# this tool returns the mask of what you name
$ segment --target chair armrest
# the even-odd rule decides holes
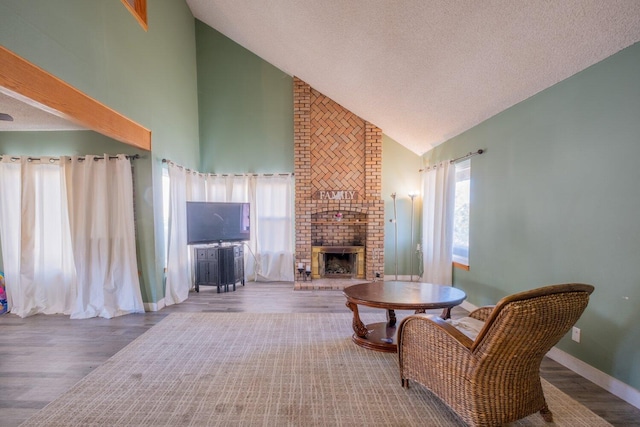
[[[440,316],[435,316],[431,320],[444,332],[451,336],[451,338],[457,340],[460,344],[468,349],[471,348],[474,341],[456,327],[439,317]]]
[[[477,309],[471,312],[470,312],[468,316],[482,321],[486,321],[489,316],[493,311],[495,307],[495,305],[491,305],[487,306],[484,306]]]
[[[447,345],[453,345],[457,344],[469,350],[474,342],[455,327],[438,316],[423,314],[416,314],[409,316],[402,321],[398,329],[397,338],[398,336],[398,345],[400,348],[403,335],[404,326],[407,322],[412,320],[421,322],[425,322],[422,326],[427,329],[429,334],[436,335],[438,340],[443,340],[452,341]]]
[[[444,375],[460,379],[469,378],[474,369],[476,358],[472,350],[473,341],[453,326],[438,316],[421,314],[407,316],[400,324],[397,331],[398,359],[401,379],[403,386],[408,386],[408,380],[415,380],[430,388],[431,381],[436,381]]]

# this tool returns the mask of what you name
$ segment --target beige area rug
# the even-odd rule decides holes
[[[25,422],[23,426],[365,426],[455,426],[463,424],[449,409],[422,387],[415,383],[409,390],[401,388],[396,355],[377,352],[357,347],[351,340],[351,314],[258,314],[236,313],[178,313],[170,315],[95,370],[64,394]],[[543,381],[547,398],[558,426],[596,426],[609,424],[556,388]],[[548,425],[536,414],[512,425],[532,426]]]

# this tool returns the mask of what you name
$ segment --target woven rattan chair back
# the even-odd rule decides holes
[[[544,287],[504,297],[495,307],[484,307],[473,312],[469,316],[484,321],[484,325],[475,340],[471,340],[449,324],[434,316],[417,315],[406,318],[398,328],[398,350],[402,383],[408,387],[408,380],[413,380],[427,387],[450,407],[469,425],[486,426],[501,425],[540,412],[549,422],[552,417],[545,400],[539,376],[540,363],[545,354],[567,333],[580,317],[587,306],[593,286],[581,284],[564,284]]]

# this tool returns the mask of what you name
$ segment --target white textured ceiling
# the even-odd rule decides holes
[[[31,101],[17,98],[4,93],[0,87],[0,113],[8,114],[15,120],[11,121],[6,121],[0,120],[0,131],[46,131],[69,130],[75,130],[86,129],[49,112],[42,106],[38,106]]]
[[[194,16],[288,74],[300,78],[366,120],[380,127],[385,134],[419,155],[515,104],[640,40],[640,0],[314,0],[186,0]]]

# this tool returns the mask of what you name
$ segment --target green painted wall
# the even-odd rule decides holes
[[[29,132],[22,131],[18,132],[0,132],[0,145],[3,154],[14,156],[22,155],[31,156],[67,156],[91,154],[101,154],[106,153],[111,154],[122,153],[132,155],[137,154],[144,157],[148,157],[148,152],[119,142],[93,131],[50,131],[46,132],[38,131]],[[89,145],[91,152],[87,152],[88,148]]]
[[[196,21],[201,161],[200,170],[205,172],[226,173],[264,173],[293,172],[293,78],[255,55],[200,21]]]
[[[163,259],[164,247],[161,216],[161,160],[165,157],[191,168],[199,167],[199,142],[197,92],[197,75],[195,55],[195,21],[185,1],[155,0],[148,2],[149,30],[145,32],[121,2],[112,0],[58,0],[54,2],[47,0],[0,0],[0,43],[7,48],[152,131],[152,151],[136,162],[136,207],[139,259],[145,302],[158,302],[163,296]],[[60,149],[89,154],[99,151],[103,145],[91,139],[82,150],[72,136],[67,143],[60,141]],[[21,138],[39,139],[39,135],[25,136]],[[43,141],[50,137],[43,133]]]
[[[560,342],[559,348],[633,387],[640,390],[640,271],[636,268],[640,251],[640,166],[640,44],[636,44],[505,111],[425,154],[425,160],[448,159],[479,148],[488,149],[484,155],[473,157],[470,226],[470,272],[454,270],[455,285],[467,291],[471,303],[478,305],[488,304],[507,294],[547,284],[570,282],[586,282],[597,286],[589,306],[577,325],[582,329],[581,343],[572,342],[569,335]]]
[[[196,21],[201,151],[202,155],[200,171],[221,173],[293,172],[293,83],[292,78],[200,21]],[[408,275],[410,270],[410,256],[417,256],[410,248],[411,244],[410,229],[411,205],[408,193],[420,190],[420,175],[418,171],[423,163],[421,157],[403,147],[389,137],[383,136],[383,196],[385,203],[385,274],[395,274],[395,252],[393,224],[388,221],[394,216],[390,194],[395,191],[397,195],[398,227],[398,275]],[[421,201],[418,197],[415,201],[414,222],[414,243],[417,244],[420,234],[420,211]],[[416,275],[420,271],[415,257],[413,267]]]
[[[421,211],[422,201],[419,196],[414,199],[413,216],[413,247],[411,243],[411,215],[412,209],[409,193],[421,194],[421,175],[419,171],[422,166],[422,158],[387,136],[383,134],[382,191],[382,196],[385,206],[385,228],[384,253],[385,257],[384,274],[394,279],[396,271],[396,258],[395,225],[390,220],[394,218],[393,200],[390,195],[396,192],[397,238],[397,268],[399,279],[407,278],[412,270],[414,275],[414,280],[418,280],[418,276],[422,269],[416,251],[416,245],[420,243],[421,229]]]

